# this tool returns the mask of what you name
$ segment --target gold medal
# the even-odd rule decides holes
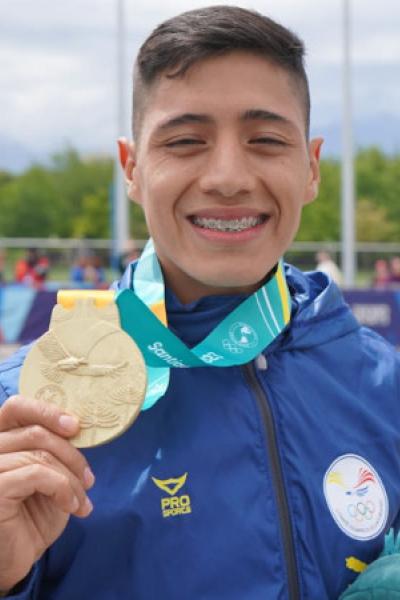
[[[77,447],[96,446],[111,440],[123,433],[134,421],[140,412],[146,392],[146,369],[142,354],[130,336],[121,329],[118,310],[113,300],[114,292],[70,290],[58,292],[58,303],[53,309],[48,332],[38,339],[26,357],[20,376],[19,391],[23,395],[56,404],[66,412],[79,418],[81,428],[79,434],[70,441]]]

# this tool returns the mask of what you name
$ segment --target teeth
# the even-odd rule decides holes
[[[229,220],[195,217],[192,219],[194,224],[203,228],[227,232],[240,232],[253,227],[263,222],[263,216],[259,216],[257,217],[244,217],[240,219],[233,219]]]

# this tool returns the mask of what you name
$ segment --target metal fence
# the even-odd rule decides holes
[[[90,252],[95,253],[101,257],[104,266],[114,268],[116,258],[113,254],[113,244],[111,239],[82,239],[74,238],[64,239],[53,237],[51,238],[0,238],[0,250],[6,250],[5,261],[10,269],[15,261],[28,248],[36,248],[47,255],[52,265],[67,269],[81,253]],[[358,268],[357,284],[368,286],[368,277],[372,274],[375,261],[380,258],[390,258],[394,256],[400,256],[400,243],[357,243],[355,248]],[[314,269],[316,262],[315,254],[321,250],[329,251],[336,263],[341,265],[341,242],[322,241],[320,242],[294,242],[285,255],[286,260],[305,270]],[[142,249],[147,240],[135,240],[135,245],[138,250]]]

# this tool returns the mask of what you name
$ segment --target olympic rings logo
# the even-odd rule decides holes
[[[375,511],[375,505],[370,499],[366,503],[362,502],[358,502],[355,504],[349,504],[347,507],[347,511],[350,517],[354,519],[359,522],[366,520],[371,520]]]

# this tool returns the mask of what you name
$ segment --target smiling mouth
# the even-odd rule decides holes
[[[190,221],[196,226],[200,228],[212,231],[216,231],[234,233],[239,233],[253,228],[265,223],[267,219],[267,215],[260,215],[256,216],[251,216],[231,219],[213,218],[209,218],[194,216],[190,216]]]

